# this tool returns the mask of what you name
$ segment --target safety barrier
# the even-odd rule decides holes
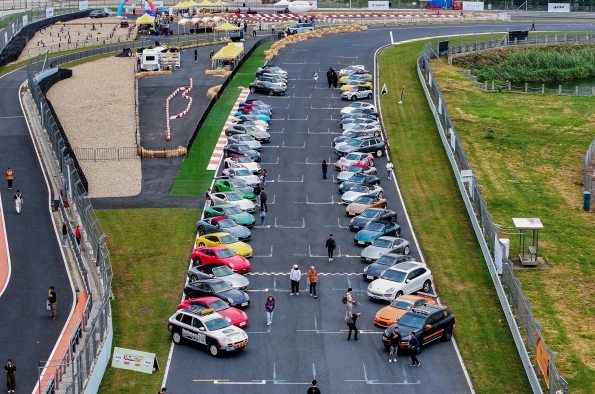
[[[594,179],[595,169],[595,165],[594,161],[595,157],[595,140],[593,140],[590,145],[586,153],[584,161],[584,190],[590,192],[593,196],[595,193],[595,184]]]
[[[482,192],[474,175],[467,176],[468,186],[463,183],[462,172],[472,170],[461,141],[457,135],[455,126],[443,99],[437,82],[431,70],[430,61],[437,52],[437,48],[432,48],[430,44],[426,44],[417,63],[418,75],[436,122],[442,141],[450,162],[489,271],[528,378],[534,393],[543,393],[540,381],[536,375],[541,369],[543,382],[548,387],[551,394],[568,393],[568,384],[558,373],[555,363],[555,355],[545,344],[541,326],[533,317],[531,304],[523,294],[522,283],[514,276],[513,263],[505,256],[504,246],[499,240],[499,233],[487,208],[487,203],[482,197]],[[502,256],[502,261],[497,261],[496,256]],[[533,367],[533,358],[538,368]],[[511,306],[515,308],[516,316],[513,312]]]

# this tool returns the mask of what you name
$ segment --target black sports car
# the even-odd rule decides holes
[[[343,182],[339,187],[339,192],[344,193],[350,190],[355,186],[360,185],[379,185],[381,181],[377,176],[373,175],[367,175],[356,173],[347,181]]]
[[[234,289],[226,281],[219,279],[207,279],[203,280],[188,283],[184,289],[185,296],[189,299],[207,296],[214,296],[228,302],[231,306],[238,307],[247,307],[250,302],[248,294],[242,291]]]
[[[269,82],[261,81],[255,81],[249,85],[250,90],[252,93],[259,92],[266,92],[269,96],[278,95],[285,95],[286,88],[281,87]]]
[[[410,261],[416,261],[416,259],[409,255],[396,254],[388,252],[389,253],[382,255],[376,262],[365,267],[362,273],[364,280],[371,281],[379,278],[382,273],[383,272],[393,266],[402,263]]]
[[[364,228],[366,224],[370,221],[374,219],[397,222],[397,213],[389,209],[373,208],[368,208],[359,215],[353,218],[350,223],[349,227],[351,231],[359,231]]]
[[[244,155],[248,156],[253,160],[257,162],[261,160],[260,154],[256,151],[252,149],[247,145],[243,144],[229,144],[224,147],[224,153],[227,157],[237,155]]]

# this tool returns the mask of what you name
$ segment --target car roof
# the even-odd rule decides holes
[[[406,262],[398,264],[388,269],[393,270],[405,271],[407,272],[417,268],[424,267],[425,269],[425,266],[421,263],[417,262],[414,262],[410,261],[412,262]]]
[[[222,263],[211,263],[211,264],[199,266],[195,268],[205,267],[205,268],[207,267],[211,269],[213,268],[222,267],[227,267],[227,265]]]
[[[373,219],[369,222],[372,223],[377,223],[386,225],[387,224],[392,224],[392,222],[386,220],[378,219]]]

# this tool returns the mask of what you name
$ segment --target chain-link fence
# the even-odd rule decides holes
[[[423,49],[422,55],[418,60],[418,73],[437,124],[444,145],[456,177],[471,220],[506,317],[534,393],[542,393],[542,382],[548,387],[551,394],[568,392],[567,382],[560,376],[556,368],[554,355],[544,342],[541,325],[533,318],[531,303],[523,295],[521,282],[514,276],[513,263],[505,256],[503,244],[498,240],[498,231],[487,208],[487,203],[482,197],[482,191],[478,184],[477,178],[472,174],[470,165],[461,141],[456,132],[456,128],[451,118],[431,69],[430,60],[437,54],[437,48],[432,48],[431,44],[426,44]],[[541,382],[536,375],[541,369]],[[495,256],[502,256],[501,264]],[[511,306],[517,311],[515,316],[512,311]]]
[[[67,393],[82,393],[86,381],[90,374],[99,350],[103,345],[108,333],[110,310],[109,298],[111,290],[112,271],[109,251],[105,242],[106,236],[93,209],[72,157],[65,153],[69,151],[58,127],[58,120],[54,118],[47,101],[38,83],[41,78],[38,74],[48,68],[47,56],[45,61],[31,62],[28,68],[28,86],[41,117],[41,122],[55,154],[62,177],[62,194],[58,200],[63,220],[67,222],[69,229],[69,235],[75,254],[79,269],[82,274],[89,300],[83,315],[88,317],[89,323],[83,328],[86,332],[79,350],[74,356],[74,343],[57,364],[40,367],[40,392],[53,392],[57,390]],[[83,251],[76,241],[73,225],[76,219],[85,234],[85,244],[90,246]],[[48,381],[42,377],[52,375]],[[42,381],[46,387],[41,386]],[[95,287],[90,281],[94,281]]]

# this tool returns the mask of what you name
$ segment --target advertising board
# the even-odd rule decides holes
[[[84,10],[88,9],[89,5],[88,7],[88,1],[86,0],[84,1],[79,1],[79,10]]]
[[[368,1],[368,9],[371,10],[389,10],[389,2],[387,1]]]
[[[54,16],[54,8],[52,7],[47,7],[46,10],[46,18],[50,18]]]
[[[570,12],[570,3],[548,3],[548,12]]]
[[[151,374],[155,370],[159,369],[155,354],[151,353],[116,347],[114,349],[111,367],[131,370]]]
[[[484,9],[484,2],[483,2],[463,1],[462,10],[465,11],[483,11]]]

